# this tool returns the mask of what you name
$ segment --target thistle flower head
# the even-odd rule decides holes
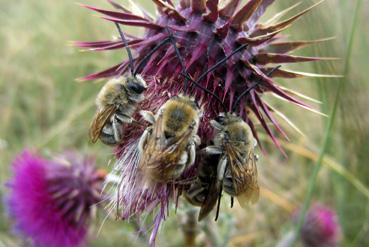
[[[88,6],[83,6],[102,14],[103,19],[119,25],[141,27],[145,29],[144,35],[140,37],[137,33],[133,34],[125,34],[128,40],[108,40],[93,42],[75,42],[79,47],[96,51],[119,50],[127,46],[134,51],[132,61],[125,60],[103,71],[83,77],[81,80],[92,80],[120,76],[126,73],[140,74],[148,83],[145,100],[140,103],[140,109],[156,112],[169,98],[182,92],[195,97],[204,110],[198,133],[201,139],[201,145],[206,146],[211,142],[213,131],[209,123],[213,119],[221,112],[228,111],[234,112],[244,119],[250,126],[256,139],[259,141],[255,127],[258,122],[282,151],[276,135],[277,132],[288,138],[276,119],[276,115],[282,116],[288,123],[295,127],[284,115],[272,107],[262,96],[268,93],[307,109],[311,108],[298,98],[302,95],[278,85],[274,77],[293,78],[312,75],[312,74],[292,71],[278,66],[282,64],[324,60],[326,58],[296,56],[288,53],[298,48],[326,40],[304,41],[289,41],[280,33],[317,4],[288,18],[284,16],[298,5],[296,5],[275,15],[272,19],[262,24],[258,20],[275,0],[249,0],[244,6],[240,0],[221,1],[217,0],[179,0],[176,6],[172,0],[151,0],[157,7],[158,16],[154,18],[144,10],[130,1],[133,6],[132,11],[112,0],[108,0],[116,10],[109,10]],[[117,190],[120,197],[116,196],[111,203],[120,205],[124,208],[121,216],[125,218],[145,212],[154,212],[154,208],[160,207],[152,237],[155,238],[159,223],[165,218],[165,213],[170,199],[175,198],[180,189],[176,184],[162,184],[148,188],[141,186],[142,178],[137,170],[137,154],[133,150],[144,129],[136,125],[126,126],[124,141],[117,150],[119,160],[115,169],[121,178]],[[192,168],[180,178],[188,178]],[[140,121],[138,114],[133,117]],[[273,123],[272,128],[267,122]],[[188,74],[187,78],[182,74]]]
[[[304,224],[301,230],[301,238],[304,246],[309,247],[336,247],[340,245],[341,234],[341,230],[337,215],[336,215],[335,211],[325,206],[319,204],[315,204],[309,210],[306,215]]]
[[[102,182],[104,175],[95,169],[92,160],[84,159],[74,154],[69,153],[54,160],[46,160],[27,151],[25,151],[16,158],[13,164],[13,176],[8,184],[9,188],[9,194],[6,200],[7,206],[10,215],[14,221],[14,227],[16,232],[31,240],[31,243],[36,246],[50,246],[54,247],[69,246],[84,246],[88,224],[92,210],[94,204],[100,201],[100,194]]]
[[[311,107],[301,101],[295,93],[279,85],[274,79],[275,77],[292,78],[313,75],[280,68],[269,74],[277,65],[324,60],[325,58],[290,55],[289,52],[307,45],[326,40],[302,41],[289,41],[280,33],[318,4],[280,21],[289,11],[295,8],[298,4],[277,14],[263,25],[259,20],[274,0],[249,0],[243,7],[240,0],[225,1],[211,0],[181,0],[176,7],[172,1],[152,0],[157,7],[159,15],[154,19],[142,9],[136,7],[131,11],[114,1],[108,0],[117,10],[108,10],[88,6],[84,6],[102,14],[105,20],[125,25],[145,28],[144,37],[128,34],[127,45],[136,52],[133,63],[136,72],[142,75],[149,82],[146,99],[141,105],[142,109],[155,111],[170,97],[184,91],[194,96],[204,106],[205,112],[199,133],[204,143],[211,139],[212,131],[208,121],[225,109],[229,111],[234,111],[247,121],[257,139],[255,117],[279,148],[279,143],[275,136],[275,132],[266,122],[272,122],[277,132],[287,138],[275,117],[279,112],[263,99],[263,94],[268,93],[308,109]],[[92,80],[117,76],[130,72],[130,61],[123,61],[109,69],[83,77],[81,80]],[[76,42],[75,45],[87,49],[98,51],[122,49],[126,43],[120,40],[105,41],[94,42]],[[180,73],[185,69],[192,78],[197,80],[202,87],[208,89],[220,98],[221,102],[202,89],[190,83],[187,90],[184,76]],[[125,140],[137,139],[143,130],[134,126]],[[226,61],[205,75],[199,77],[218,62],[231,55]],[[183,60],[178,58],[176,50],[172,44],[173,39]],[[236,106],[235,102],[245,91],[249,92],[239,99]],[[232,54],[239,47],[239,52]]]

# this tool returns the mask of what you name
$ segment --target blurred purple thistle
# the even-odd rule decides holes
[[[303,246],[308,247],[336,247],[340,246],[342,235],[341,227],[336,212],[332,209],[320,204],[314,204],[309,210],[306,215],[305,220],[300,233],[300,238]],[[292,231],[283,236],[282,240],[277,244],[277,247],[291,247],[293,241],[295,237],[295,233],[296,232]],[[293,219],[295,221],[297,221],[300,213],[299,211],[294,214]]]
[[[335,247],[340,246],[341,233],[341,229],[336,212],[333,210],[323,205],[319,204],[314,204],[307,213],[304,224],[301,230],[301,238],[304,246],[309,247]]]
[[[90,159],[86,159],[72,153],[68,153],[53,160],[46,160],[28,151],[25,151],[17,157],[13,163],[13,176],[8,183],[9,193],[6,202],[10,217],[13,219],[15,231],[31,241],[33,246],[68,247],[85,246],[85,240],[88,228],[88,224],[95,204],[101,200],[101,194],[102,184],[105,174],[94,167],[94,162]]]

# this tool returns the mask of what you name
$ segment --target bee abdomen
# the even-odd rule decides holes
[[[201,206],[205,200],[206,198],[207,192],[203,185],[198,181],[197,181],[193,184],[192,184],[190,188],[186,191],[185,196],[188,201],[192,204],[196,206]]]

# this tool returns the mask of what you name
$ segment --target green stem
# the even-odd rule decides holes
[[[344,84],[345,79],[349,73],[351,53],[358,19],[358,13],[363,0],[357,0],[355,8],[355,12],[353,18],[350,35],[349,37],[349,41],[346,53],[344,69],[344,78],[339,81],[339,83],[332,112],[329,119],[328,125],[326,126],[325,133],[321,150],[315,167],[311,176],[309,180],[308,190],[304,202],[302,209],[295,231],[295,239],[291,242],[291,246],[294,246],[300,234],[303,223],[304,225],[305,216],[310,205],[315,187],[318,174],[322,165],[322,162],[327,149],[334,123],[339,103],[340,98]]]

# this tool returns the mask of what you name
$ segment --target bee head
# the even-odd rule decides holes
[[[161,108],[158,113],[163,115],[164,132],[165,136],[170,137],[176,136],[190,129],[196,133],[198,128],[201,115],[201,110],[197,104],[196,104],[195,100],[187,96],[179,95],[180,96],[175,96],[168,100]]]
[[[240,118],[235,116],[227,125],[224,130],[225,135],[227,136],[229,140],[236,142],[238,142],[248,144],[254,144],[254,140],[253,135],[251,129],[247,123]]]
[[[130,92],[136,94],[141,94],[146,90],[147,86],[146,82],[143,79],[140,75],[135,76],[137,77],[129,77],[128,76],[126,85],[128,92]]]
[[[199,111],[201,110],[201,108],[197,101],[196,102],[195,98],[191,97],[181,94],[174,96],[169,100],[173,100],[181,103],[184,104],[191,106],[194,110]]]
[[[210,123],[216,131],[216,139],[224,141],[230,141],[234,143],[243,143],[248,144],[253,137],[252,132],[248,124],[240,117],[233,113],[221,113],[215,118]],[[232,144],[235,145],[237,144]]]
[[[226,118],[225,114],[222,112],[218,115],[218,116],[214,118],[215,121],[220,124],[223,125],[225,124]]]

